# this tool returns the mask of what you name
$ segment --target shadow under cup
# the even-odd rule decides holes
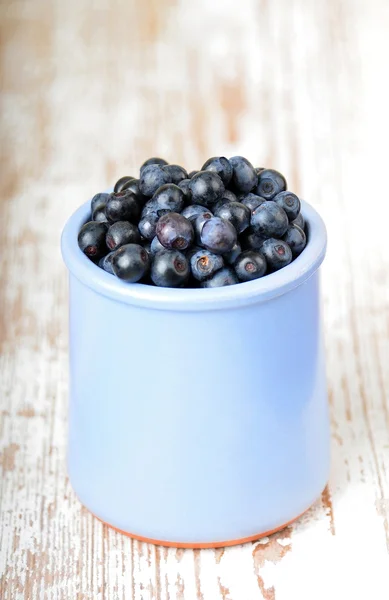
[[[70,336],[70,381],[68,467],[71,483],[81,502],[101,520],[131,536],[166,545],[194,547],[217,547],[254,539],[281,528],[299,516],[317,499],[328,481],[330,436],[319,296],[319,269],[326,252],[326,231],[321,217],[304,201],[301,209],[308,225],[310,239],[303,253],[290,265],[273,274],[251,282],[215,289],[173,289],[126,283],[98,268],[78,248],[77,237],[80,226],[90,218],[89,201],[73,214],[62,231],[62,254],[69,270]]]

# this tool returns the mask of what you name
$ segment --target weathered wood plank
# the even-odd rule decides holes
[[[389,267],[384,176],[387,160],[389,87],[381,85],[387,71],[389,5],[383,0],[294,2],[253,0],[206,2],[96,0],[89,9],[80,2],[3,2],[0,7],[2,42],[1,110],[0,329],[0,599],[5,600],[101,599],[106,600],[233,600],[389,597],[389,368]],[[330,484],[314,507],[293,526],[260,542],[227,549],[197,551],[160,548],[129,540],[98,522],[77,502],[66,477],[67,359],[66,275],[59,253],[59,234],[65,219],[82,201],[126,172],[133,172],[149,154],[158,154],[197,169],[209,155],[220,154],[245,154],[259,165],[277,166],[289,176],[290,186],[320,209],[329,229],[329,250],[323,273],[323,297],[332,425],[333,468]]]

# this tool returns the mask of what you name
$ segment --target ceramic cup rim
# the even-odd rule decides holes
[[[82,283],[96,292],[116,301],[140,307],[164,310],[191,311],[213,310],[224,308],[240,307],[256,303],[264,302],[284,294],[301,285],[311,277],[320,266],[326,254],[327,236],[325,224],[316,210],[306,202],[302,201],[302,213],[309,229],[309,238],[306,248],[291,264],[276,272],[256,280],[225,287],[208,289],[164,288],[143,284],[129,284],[104,271],[83,254],[78,246],[77,239],[79,228],[90,218],[90,201],[87,201],[70,216],[62,232],[61,244],[63,259],[70,273]]]

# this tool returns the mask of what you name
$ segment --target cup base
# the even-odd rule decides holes
[[[294,518],[271,530],[262,532],[243,538],[223,541],[211,542],[201,542],[197,543],[191,542],[178,542],[163,540],[159,540],[145,537],[122,530],[101,519],[86,507],[83,505],[92,515],[102,523],[119,533],[138,541],[160,546],[188,549],[213,549],[238,545],[256,541],[260,539],[271,535],[284,529],[302,517],[315,504],[317,500],[316,500],[311,504],[302,512]]]

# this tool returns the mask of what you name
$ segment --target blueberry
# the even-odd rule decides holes
[[[110,194],[109,198],[106,205],[105,210],[108,221],[112,223],[118,221],[135,221],[139,218],[140,210],[140,205],[135,195],[130,190],[126,190],[119,192]]]
[[[228,267],[224,267],[218,271],[210,278],[200,283],[202,288],[211,288],[227,286],[232,285],[239,283],[235,273],[232,269]]]
[[[285,191],[287,186],[286,181],[283,175],[277,171],[272,169],[265,169],[258,175],[258,184],[255,191],[257,195],[261,196],[267,200],[271,200],[278,194],[283,191]]]
[[[248,250],[240,254],[234,264],[234,267],[237,277],[242,282],[250,281],[264,276],[266,272],[267,266],[265,257],[260,253],[252,250]]]
[[[273,201],[265,201],[254,210],[251,217],[251,224],[255,232],[267,238],[274,237],[282,237],[286,232],[289,223],[288,218],[284,210]]]
[[[258,206],[264,202],[265,202],[265,199],[253,193],[249,193],[244,195],[239,198],[239,201],[250,209],[252,213]]]
[[[255,232],[251,226],[239,237],[241,245],[244,250],[252,250],[259,251],[263,243],[266,238]]]
[[[306,236],[303,230],[299,226],[291,224],[282,239],[289,245],[292,252],[293,258],[296,258],[304,249],[306,245]]]
[[[165,249],[165,248],[159,241],[157,236],[155,236],[152,241],[150,247],[150,254],[153,256],[158,252],[166,250]]]
[[[161,217],[158,222],[156,228],[156,233],[159,241],[165,248],[170,249],[184,250],[192,244],[194,237],[194,231],[191,222],[183,216],[177,213],[171,212]]]
[[[258,176],[263,170],[264,172],[265,168],[261,167],[256,167],[255,170]]]
[[[139,182],[139,188],[141,193],[146,196],[149,197],[153,196],[156,191],[163,185],[171,182],[171,177],[169,173],[165,172],[163,167],[157,164],[153,164],[146,166],[142,169]]]
[[[192,170],[192,171],[188,173],[188,178],[190,179],[194,178],[192,177],[198,173],[200,172],[197,170]]]
[[[239,202],[227,202],[220,205],[216,208],[214,212],[215,216],[220,217],[230,222],[235,228],[238,234],[242,233],[246,229],[250,226],[250,221],[251,213],[249,208],[243,204]]]
[[[214,157],[207,160],[204,164],[201,170],[214,172],[218,174],[222,180],[225,186],[227,187],[231,181],[233,169],[228,159],[224,157]]]
[[[91,203],[91,208],[92,214],[98,206],[102,206],[105,207],[105,206],[110,195],[109,193],[98,193],[92,198]]]
[[[112,266],[112,260],[114,253],[115,252],[111,252],[99,260],[99,264],[98,262],[100,268],[111,274],[115,274],[114,273]]]
[[[192,177],[189,186],[189,188],[192,194],[192,201],[194,204],[198,204],[210,207],[223,197],[225,190],[224,184],[221,179],[217,174],[210,171],[201,171]]]
[[[136,178],[132,177],[133,176],[123,176],[125,177],[121,177],[115,184],[114,188],[114,192],[119,192],[125,189],[127,189],[126,186],[129,183]]]
[[[163,166],[168,165],[168,162],[165,160],[161,158],[157,157],[153,157],[148,159],[141,165],[140,170],[140,172],[146,167],[150,165],[158,165]]]
[[[178,165],[168,165],[163,167],[163,171],[168,174],[172,183],[177,185],[183,180],[188,178],[188,174],[186,170],[182,167]]]
[[[239,200],[238,199],[236,195],[231,191],[227,189],[226,189],[223,194],[223,196],[220,202],[229,201],[235,202]]]
[[[305,230],[305,221],[303,216],[301,212],[298,215],[291,224],[299,226],[304,232]]]
[[[121,191],[127,190],[130,191],[140,200],[146,201],[146,200],[141,193],[139,187],[139,179],[133,178],[126,180],[128,181],[124,183],[123,182]]]
[[[241,193],[248,193],[258,184],[258,177],[252,164],[245,158],[240,156],[236,156],[229,159],[229,161],[233,168],[233,173],[231,182],[234,189]]]
[[[160,210],[156,202],[153,199],[149,199],[145,204],[142,210],[141,217],[142,218],[151,214],[159,215],[158,214],[158,210]],[[162,216],[162,213],[161,215],[158,216]]]
[[[223,258],[219,255],[210,252],[204,249],[201,249],[191,255],[190,262],[191,271],[194,278],[199,281],[203,281],[208,278],[214,275],[215,272],[224,267],[224,263]]]
[[[138,224],[138,228],[141,235],[147,240],[151,241],[155,237],[156,233],[156,226],[159,219],[159,215],[155,212],[150,212],[150,213],[142,217]]]
[[[151,242],[147,240],[146,239],[141,237],[141,244],[146,250],[149,254],[150,256],[151,252]],[[154,237],[153,239],[155,239]]]
[[[167,209],[173,212],[181,212],[184,206],[184,193],[182,189],[178,186],[174,184],[166,184],[158,188],[158,189],[153,196],[152,201],[156,204],[157,210],[162,209]]]
[[[108,247],[111,251],[116,250],[121,246],[127,244],[139,244],[141,240],[139,231],[137,227],[131,223],[127,221],[118,221],[111,225],[108,230],[106,236],[106,243]]]
[[[288,191],[284,191],[277,194],[274,198],[274,202],[284,209],[287,215],[290,222],[294,220],[298,215],[300,211],[301,205],[299,198],[293,193]]]
[[[182,179],[184,180],[180,181],[178,185],[179,187],[183,192],[185,200],[188,204],[191,199],[191,192],[189,188],[190,179]]]
[[[211,216],[207,217],[210,218],[213,216],[209,209],[203,206],[197,204],[193,205],[191,204],[184,208],[184,209],[181,214],[186,218],[190,220],[191,221],[195,221],[199,215],[206,213],[207,213]]]
[[[106,238],[107,224],[98,222],[91,221],[84,224],[81,228],[78,235],[78,244],[83,253],[91,259],[96,262],[106,254],[107,254],[107,249],[105,239]]]
[[[219,217],[213,217],[205,221],[200,233],[201,245],[212,252],[219,254],[227,253],[232,250],[237,241],[237,233],[234,227],[230,222]]]
[[[156,286],[165,287],[178,287],[185,283],[188,279],[190,274],[189,264],[185,256],[180,252],[176,250],[166,250],[157,253],[153,259],[151,269],[151,279]]]
[[[112,268],[116,276],[121,279],[131,283],[137,282],[148,272],[150,264],[150,260],[148,252],[139,244],[125,244],[115,251],[112,260]]]
[[[203,212],[196,217],[198,218],[193,219],[192,222],[194,229],[196,242],[200,245],[201,245],[201,232],[204,225],[206,221],[212,219],[213,215],[210,211],[208,212]]]
[[[292,252],[289,246],[286,242],[272,238],[269,238],[264,241],[261,247],[261,252],[265,257],[268,266],[269,272],[272,272],[280,269],[289,264],[292,260]]]
[[[238,241],[234,246],[230,252],[223,255],[224,260],[229,264],[233,264],[240,254],[241,254],[242,250],[241,246]]]
[[[108,221],[105,210],[105,206],[103,205],[98,205],[95,209],[92,214],[92,220],[98,222],[103,222],[107,223]]]

